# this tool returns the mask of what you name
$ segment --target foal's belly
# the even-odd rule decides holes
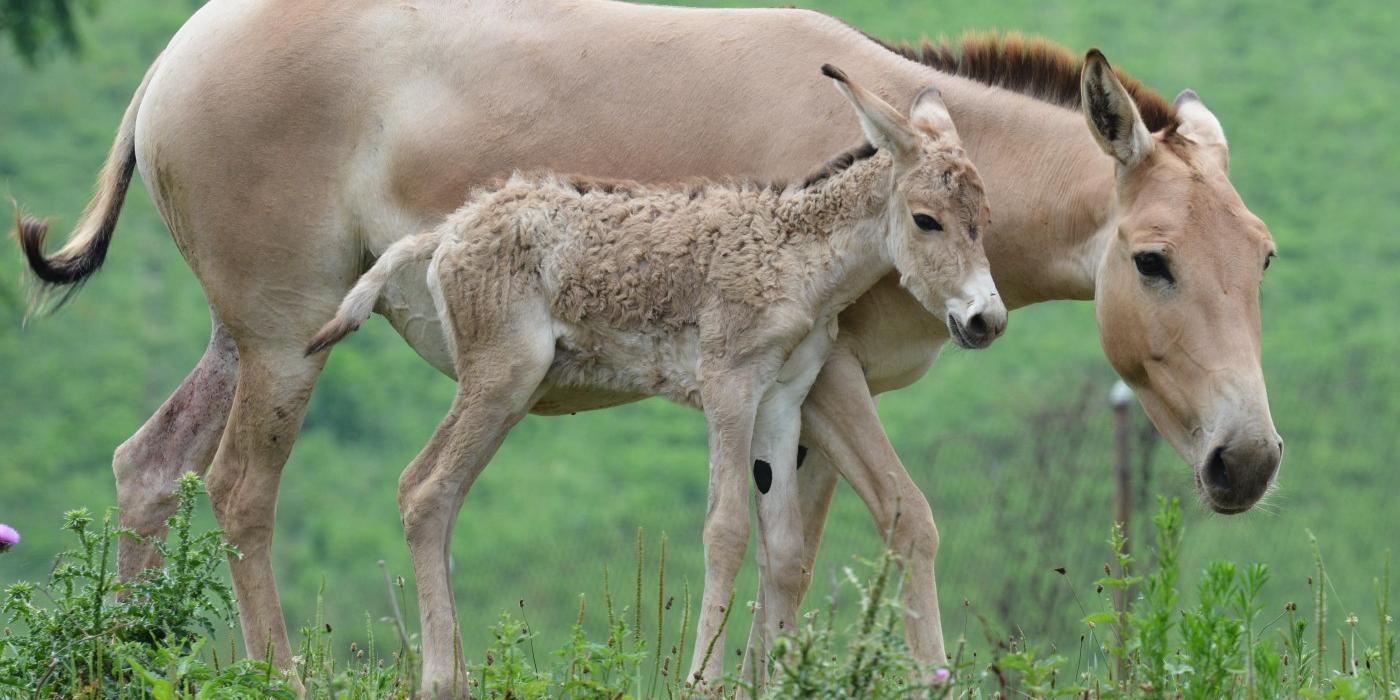
[[[586,401],[595,396],[630,397],[634,400],[651,396],[660,396],[685,405],[700,408],[699,348],[698,331],[692,327],[670,330],[641,331],[583,327],[556,321],[556,343],[554,361],[546,378],[551,392],[559,395],[541,402],[548,407],[559,401]]]
[[[554,365],[546,378],[547,390],[532,409],[533,414],[558,415],[607,408],[661,395],[687,405],[699,407],[698,376],[698,341],[693,330],[678,332],[668,344],[662,338],[618,331],[605,335],[565,326],[560,328]],[[447,376],[456,379],[451,353],[426,282],[426,263],[408,264],[388,283],[376,308],[423,359]],[[605,358],[597,350],[606,343],[611,351]]]

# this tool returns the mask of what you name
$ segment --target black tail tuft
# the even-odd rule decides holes
[[[830,64],[823,64],[820,71],[827,77],[838,81],[842,83],[849,83],[849,79],[843,71],[836,67]]]

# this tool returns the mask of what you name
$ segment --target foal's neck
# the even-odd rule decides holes
[[[853,162],[845,167],[781,196],[777,214],[779,224],[802,260],[807,275],[809,302],[819,306],[846,306],[894,268],[887,241],[889,222],[885,219],[890,197],[893,193],[891,159],[887,153],[879,152]]]

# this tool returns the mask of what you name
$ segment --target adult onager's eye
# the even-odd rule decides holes
[[[940,231],[944,229],[941,223],[931,216],[924,214],[913,214],[913,220],[917,227],[924,231]]]
[[[1165,257],[1161,253],[1153,252],[1143,252],[1133,256],[1134,263],[1139,273],[1143,276],[1149,278],[1158,278],[1170,282],[1174,281]]]

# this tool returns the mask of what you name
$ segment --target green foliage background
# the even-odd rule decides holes
[[[801,4],[834,14],[877,36],[898,40],[992,28],[1045,35],[1078,51],[1093,46],[1168,96],[1190,86],[1212,107],[1230,135],[1233,179],[1249,206],[1270,225],[1282,253],[1264,285],[1265,364],[1276,423],[1289,444],[1279,490],[1263,508],[1233,519],[1188,510],[1183,588],[1191,589],[1208,558],[1267,562],[1275,572],[1267,610],[1308,596],[1305,528],[1316,532],[1336,583],[1333,611],[1355,611],[1369,635],[1372,585],[1385,551],[1400,542],[1399,476],[1392,462],[1400,430],[1400,130],[1397,126],[1400,3],[1366,0],[1339,8],[1312,2],[1045,3],[1028,0],[988,3],[823,0]],[[1105,397],[1113,376],[1099,352],[1090,304],[1057,302],[1017,312],[1009,336],[985,353],[946,352],[928,378],[881,401],[885,425],[909,468],[930,498],[944,538],[937,566],[946,630],[954,637],[968,625],[963,600],[997,625],[1073,647],[1080,613],[1051,567],[1066,565],[1080,589],[1101,570],[1112,507],[1110,419]],[[24,545],[0,558],[0,587],[20,578],[42,578],[62,542],[58,514],[75,505],[101,507],[114,501],[109,454],[151,414],[200,357],[209,328],[203,296],[139,185],[133,188],[106,269],[59,316],[23,326],[22,260],[12,245],[0,249],[0,519],[24,532]],[[453,547],[467,649],[484,648],[488,623],[523,599],[547,649],[564,640],[581,592],[601,602],[601,568],[612,562],[616,594],[627,590],[636,528],[669,533],[668,587],[701,582],[699,533],[705,499],[704,426],[698,414],[653,400],[615,410],[562,418],[530,418],[518,428],[468,498]],[[409,573],[394,497],[396,478],[449,406],[452,384],[420,361],[384,323],[376,321],[336,351],[317,390],[303,435],[285,472],[274,551],[283,598],[292,625],[311,617],[317,590],[324,584],[327,622],[345,630],[388,612],[378,560]],[[147,64],[200,2],[123,0],[78,23],[85,50],[29,68],[7,44],[0,52],[0,192],[67,226],[80,212],[118,121]],[[879,545],[863,505],[843,486],[833,509],[813,592],[822,595],[829,572]],[[1142,493],[1191,496],[1190,472],[1167,447],[1143,439],[1137,461]],[[730,645],[741,645],[749,616],[739,613]],[[755,590],[748,570],[740,594]]]

